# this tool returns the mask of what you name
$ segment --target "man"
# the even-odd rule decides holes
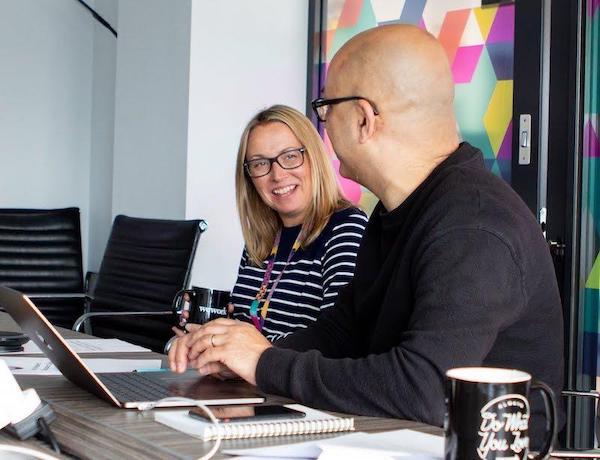
[[[507,184],[484,169],[481,152],[466,143],[459,144],[453,110],[453,84],[445,52],[435,38],[417,28],[404,25],[391,25],[365,31],[346,43],[332,60],[325,89],[326,98],[313,103],[326,127],[345,176],[354,179],[375,193],[381,200],[371,217],[359,251],[354,280],[341,292],[335,306],[324,312],[313,326],[289,336],[272,347],[251,325],[228,320],[217,320],[195,329],[177,341],[169,356],[172,369],[181,373],[190,363],[203,374],[237,374],[267,393],[283,395],[310,406],[351,413],[406,418],[441,426],[444,412],[444,373],[451,367],[479,365],[522,369],[548,384],[558,393],[562,387],[563,327],[558,289],[547,245],[531,212]]]

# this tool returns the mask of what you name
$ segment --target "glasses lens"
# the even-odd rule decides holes
[[[258,177],[267,174],[270,170],[270,163],[268,160],[256,159],[258,160],[253,160],[247,163],[247,168],[248,172],[251,177]]]
[[[303,158],[302,154],[300,150],[293,150],[291,151],[285,152],[278,156],[278,160],[279,164],[281,164],[283,168],[288,169],[299,167],[303,162]]]

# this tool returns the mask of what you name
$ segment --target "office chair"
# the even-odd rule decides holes
[[[84,310],[84,293],[79,208],[72,208],[43,210],[37,209],[0,209],[0,284],[20,291],[28,295],[53,324],[70,328],[75,320]]]
[[[201,234],[208,228],[204,220],[183,221],[136,218],[120,215],[115,219],[99,272],[95,281],[95,289],[88,296],[85,313],[77,319],[73,327],[77,332],[83,323],[87,323],[92,327],[85,330],[99,337],[114,337],[161,352],[165,344],[173,335],[171,328],[174,322],[171,306],[175,294],[188,285],[196,248]]]
[[[593,399],[594,405],[594,426],[595,440],[593,448],[588,450],[573,450],[569,448],[554,450],[550,453],[552,458],[591,458],[600,459],[600,447],[598,443],[600,440],[600,414],[599,410],[600,406],[600,393],[596,391],[583,391],[563,390],[561,393],[564,398],[572,398]]]

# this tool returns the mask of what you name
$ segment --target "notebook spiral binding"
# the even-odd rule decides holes
[[[232,439],[239,439],[278,436],[313,434],[329,433],[354,430],[354,418],[336,418],[338,419],[320,420],[301,420],[289,421],[269,422],[245,424],[219,424],[218,427],[212,426],[206,428],[203,434],[203,441],[209,441],[218,438],[217,428],[223,440]]]

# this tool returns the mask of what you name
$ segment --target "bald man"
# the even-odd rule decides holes
[[[267,393],[283,395],[310,406],[358,414],[404,418],[442,425],[444,410],[444,375],[447,369],[460,366],[490,366],[522,369],[548,384],[558,393],[562,387],[563,361],[563,331],[561,307],[553,266],[546,242],[532,213],[506,183],[485,170],[481,152],[467,143],[459,143],[453,111],[453,84],[445,52],[435,38],[413,26],[391,25],[362,32],[345,44],[331,61],[324,96],[312,104],[326,128],[340,162],[340,172],[374,192],[380,200],[371,217],[359,251],[354,280],[340,294],[335,305],[321,315],[314,325],[271,346],[250,324],[221,319],[195,329],[177,341],[169,356],[172,369],[181,372],[190,364],[204,374],[237,374]],[[534,439],[541,424],[533,420]],[[540,411],[537,401],[532,412]]]

